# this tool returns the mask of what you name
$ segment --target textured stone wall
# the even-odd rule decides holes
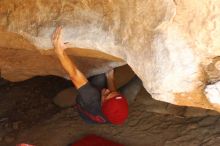
[[[123,64],[128,63],[136,74],[142,79],[145,88],[152,96],[155,99],[179,105],[183,105],[214,109],[220,112],[220,85],[218,81],[220,77],[220,14],[220,1],[216,0],[118,0],[23,0],[0,0],[0,62],[1,74],[4,78],[15,81],[22,80],[38,75],[43,75],[52,74],[65,77],[65,73],[54,55],[50,38],[52,33],[57,26],[62,25],[64,29],[64,41],[70,42],[70,48],[68,52],[76,61],[80,67],[88,76],[105,71],[112,67],[119,66]]]

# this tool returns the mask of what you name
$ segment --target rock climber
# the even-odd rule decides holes
[[[62,28],[58,27],[53,34],[52,38],[52,42],[54,46],[55,52],[59,59],[63,67],[68,74],[71,80],[75,86],[78,92],[76,99],[76,109],[78,110],[79,114],[85,122],[90,123],[109,123],[117,125],[123,124],[126,120],[128,116],[128,101],[121,93],[117,91],[114,82],[114,71],[113,69],[105,73],[87,79],[85,75],[78,69],[74,61],[69,58],[65,51],[66,48],[68,48],[66,43],[63,42],[62,37]],[[133,88],[129,84],[128,87]],[[135,82],[136,80],[130,81]],[[122,91],[123,93],[123,88]]]

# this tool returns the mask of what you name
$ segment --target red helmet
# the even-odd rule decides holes
[[[120,125],[118,124],[123,124],[127,118],[128,116],[128,103],[125,97],[121,95],[118,95],[105,101],[104,102],[102,105],[102,111],[105,116],[109,122],[111,122],[113,124]]]

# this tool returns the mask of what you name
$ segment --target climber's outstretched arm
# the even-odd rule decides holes
[[[117,90],[116,89],[114,81],[114,69],[111,70],[106,73],[107,81],[107,85],[109,90],[113,92]]]
[[[74,62],[75,61],[71,61],[67,54],[66,55],[65,50],[67,47],[65,43],[63,43],[62,38],[61,31],[62,33],[62,28],[60,27],[58,27],[53,34],[52,42],[54,46],[55,50],[56,53],[62,65],[65,70],[69,75],[73,83],[76,87],[78,89],[87,83],[88,81],[84,74],[79,70]]]

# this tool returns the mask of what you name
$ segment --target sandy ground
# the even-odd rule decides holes
[[[169,114],[159,114],[150,111],[145,102],[143,102],[148,95],[145,90],[142,90],[137,97],[137,99],[130,107],[129,119],[127,121],[123,126],[103,125],[89,125],[83,122],[74,108],[60,108],[53,104],[53,97],[60,91],[71,86],[71,82],[65,80],[57,77],[48,76],[46,77],[38,77],[25,81],[16,83],[4,82],[0,84],[0,146],[13,146],[18,143],[23,142],[34,144],[38,146],[66,146],[83,136],[89,134],[96,134],[104,137],[124,144],[127,146],[203,146],[216,146],[220,145],[220,116],[216,115],[204,114],[199,117],[185,117],[183,113],[171,115]],[[157,104],[159,109],[161,104]]]

